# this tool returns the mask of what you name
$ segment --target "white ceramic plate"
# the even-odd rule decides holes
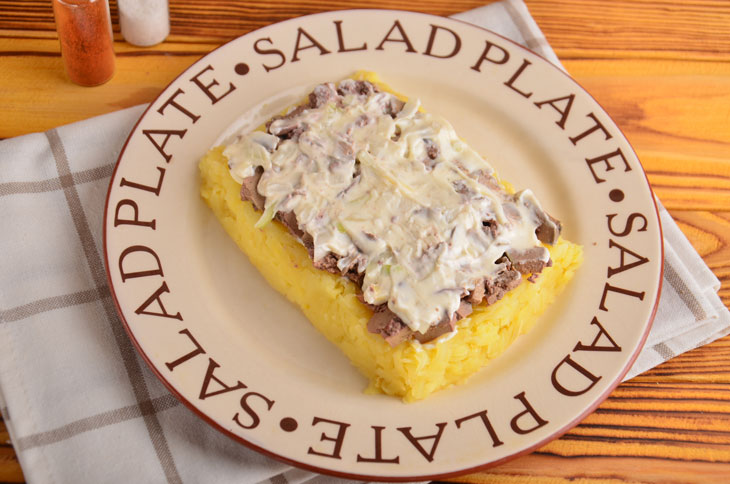
[[[110,285],[120,314],[141,354],[174,394],[214,427],[252,448],[312,470],[359,479],[414,480],[451,476],[485,467],[529,451],[564,433],[594,408],[615,388],[639,352],[653,318],[661,285],[662,237],[654,200],[641,166],[627,140],[599,105],[569,77],[537,55],[493,33],[458,21],[416,13],[365,10],[333,12],[299,18],[254,31],[213,51],[180,75],[149,107],[129,137],[112,179],[106,207],[105,246]],[[521,337],[508,351],[463,385],[439,392],[421,403],[406,404],[392,397],[362,394],[366,382],[339,351],[314,330],[296,308],[269,287],[225,233],[198,195],[197,160],[217,141],[232,133],[229,127],[252,127],[302,97],[316,83],[343,78],[360,68],[375,71],[396,90],[421,99],[426,110],[449,118],[458,132],[518,188],[532,187],[548,210],[564,222],[566,237],[585,246],[585,262],[566,292],[529,334]]]

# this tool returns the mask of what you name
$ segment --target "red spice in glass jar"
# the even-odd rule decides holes
[[[107,0],[53,0],[53,4],[56,26],[61,46],[61,51],[66,72],[71,81],[82,86],[94,86],[102,84],[110,79],[114,72],[114,57],[112,33],[108,2]]]

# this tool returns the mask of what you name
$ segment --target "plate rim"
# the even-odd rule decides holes
[[[215,430],[256,452],[298,468],[317,473],[346,479],[391,482],[428,481],[461,476],[491,468],[528,454],[554,440],[558,439],[577,425],[603,403],[622,381],[643,349],[656,317],[663,285],[665,251],[662,222],[656,197],[642,163],[632,144],[610,114],[591,94],[566,71],[540,54],[497,32],[461,19],[408,10],[373,8],[358,8],[354,9],[331,10],[299,16],[268,24],[245,33],[223,43],[196,60],[167,84],[142,112],[127,136],[114,165],[107,190],[104,207],[102,248],[104,256],[106,280],[116,312],[135,349],[150,370],[175,398]],[[652,199],[658,229],[660,261],[656,297],[643,334],[634,352],[628,359],[614,381],[582,412],[546,437],[517,452],[487,463],[458,470],[433,474],[420,474],[404,476],[393,476],[351,473],[325,468],[288,458],[263,448],[223,427],[205,414],[174,388],[153,363],[143,349],[125,318],[112,281],[109,261],[107,223],[109,215],[109,204],[117,172],[129,142],[144,118],[169,87],[213,53],[246,36],[272,26],[304,21],[308,18],[339,13],[350,15],[361,11],[423,16],[457,22],[489,33],[541,59],[553,69],[561,73],[597,105],[616,127],[636,159]]]

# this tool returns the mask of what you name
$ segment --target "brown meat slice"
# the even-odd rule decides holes
[[[472,304],[466,301],[462,300],[459,307],[452,318],[454,322],[464,318],[470,315],[473,311]]]
[[[364,272],[359,272],[356,265],[346,271],[344,275],[358,286],[358,288],[361,288],[364,280],[365,274]]]
[[[391,117],[395,118],[397,114],[401,111],[405,104],[404,102],[394,97],[393,97],[384,108],[384,114],[390,115]]]
[[[356,263],[340,272],[337,264],[339,257],[329,252],[326,256],[318,260],[313,260],[314,267],[337,275],[344,275],[361,287],[364,274],[358,273]],[[294,212],[290,211],[288,212],[278,212],[276,218],[286,226],[292,234],[299,238],[302,243],[307,249],[310,255],[313,259],[313,240],[311,236],[302,230],[299,226]]]
[[[334,274],[342,274],[337,266],[338,257],[331,253],[327,253],[325,256],[317,260],[313,260],[314,267],[318,269],[327,271]]]
[[[287,212],[277,212],[276,217],[279,220],[288,228],[291,233],[301,239],[304,233],[299,227],[296,216],[291,210]]]
[[[531,211],[534,219],[538,224],[535,233],[538,239],[542,242],[549,245],[554,245],[558,240],[562,227],[560,221],[556,219],[543,210],[536,202],[529,197],[522,197],[524,191],[514,194],[515,199],[522,199],[525,207]]]
[[[290,232],[299,239],[308,251],[309,255],[313,258],[313,238],[306,232],[300,229],[296,216],[291,210],[287,212],[277,212],[275,217],[284,225],[288,228]]]
[[[257,187],[263,173],[263,167],[257,167],[254,175],[247,177],[242,180],[242,184],[240,194],[241,199],[245,201],[251,201],[256,209],[260,211],[264,211],[265,201],[265,197],[258,192]]]
[[[267,131],[281,139],[297,139],[306,128],[301,122],[295,119],[308,109],[316,109],[327,103],[329,100],[337,97],[337,93],[332,84],[319,84],[309,95],[308,104],[303,104],[298,106],[285,115],[278,115],[271,118],[266,124]]]
[[[509,291],[517,287],[522,281],[521,275],[517,270],[509,269],[499,274],[493,279],[485,279],[486,297],[487,304],[493,304],[499,300]]]
[[[454,330],[455,324],[453,317],[451,320],[445,318],[445,319],[436,325],[432,326],[424,333],[417,332],[413,332],[413,337],[421,343],[426,343]]]
[[[472,305],[466,301],[462,301],[459,307],[453,316],[449,319],[445,318],[439,323],[431,327],[424,333],[415,332],[410,330],[395,313],[388,309],[386,304],[382,304],[374,307],[374,313],[367,325],[368,331],[372,333],[379,334],[393,347],[410,338],[411,336],[422,343],[426,343],[454,330],[456,321],[460,320],[472,313]]]
[[[557,242],[562,229],[562,225],[561,222],[550,215],[546,212],[541,212],[542,217],[540,219],[541,223],[537,228],[535,232],[539,240],[548,245],[553,245]]]
[[[472,306],[469,302],[462,300],[460,306],[450,319],[445,318],[439,323],[429,328],[425,333],[413,332],[413,337],[421,343],[427,343],[447,333],[454,331],[456,322],[466,317],[472,313]]]
[[[313,91],[309,95],[309,107],[315,109],[320,107],[325,104],[331,99],[336,98],[338,94],[334,87],[333,83],[328,83],[324,84],[321,84],[315,87]]]
[[[468,297],[468,301],[473,305],[477,305],[484,299],[486,291],[485,288],[485,284],[483,280],[475,285],[475,289],[470,293]]]
[[[513,268],[523,274],[527,274],[540,273],[547,264],[549,257],[547,249],[543,247],[535,247],[524,250],[516,250],[512,249],[507,251],[507,255],[511,263]],[[546,259],[545,255],[548,255],[547,260]]]
[[[383,304],[383,309],[375,312],[368,322],[367,326],[368,332],[381,335],[390,346],[394,347],[402,342],[407,340],[413,332],[391,311]]]
[[[373,84],[367,81],[359,80],[348,80],[350,79],[341,82],[337,90],[337,93],[342,96],[349,94],[362,95],[368,96],[378,91]]]
[[[308,105],[300,105],[285,115],[278,115],[271,118],[266,124],[266,128],[269,133],[277,136],[281,139],[297,138],[301,131],[299,128],[299,124],[293,119],[307,109]],[[272,123],[279,121],[273,129],[272,127]]]

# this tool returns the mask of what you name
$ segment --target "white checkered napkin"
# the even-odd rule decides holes
[[[187,410],[162,386],[137,355],[116,314],[106,282],[101,245],[104,202],[110,176],[122,144],[143,108],[137,107],[87,121],[0,143],[0,205],[2,270],[0,274],[0,383],[2,412],[29,482],[258,482],[287,471],[289,467],[251,451],[213,430]]]
[[[127,135],[143,108],[137,107],[49,131],[0,142],[0,407],[27,480],[32,483],[65,482],[154,483],[251,483],[294,484],[307,481],[331,483],[342,481],[293,468],[250,451],[209,427],[172,397],[136,354],[115,313],[104,274],[101,241],[104,200],[113,165]],[[677,354],[729,333],[730,315],[715,293],[720,285],[663,209],[666,254],[664,288],[655,324],[646,347],[631,370],[633,376]],[[522,2],[507,0],[457,16],[511,37],[556,62],[555,56]]]
[[[529,12],[526,5],[520,0],[503,0],[484,7],[452,15],[451,18],[462,20],[487,29],[510,39],[530,49],[564,70],[558,58]]]

